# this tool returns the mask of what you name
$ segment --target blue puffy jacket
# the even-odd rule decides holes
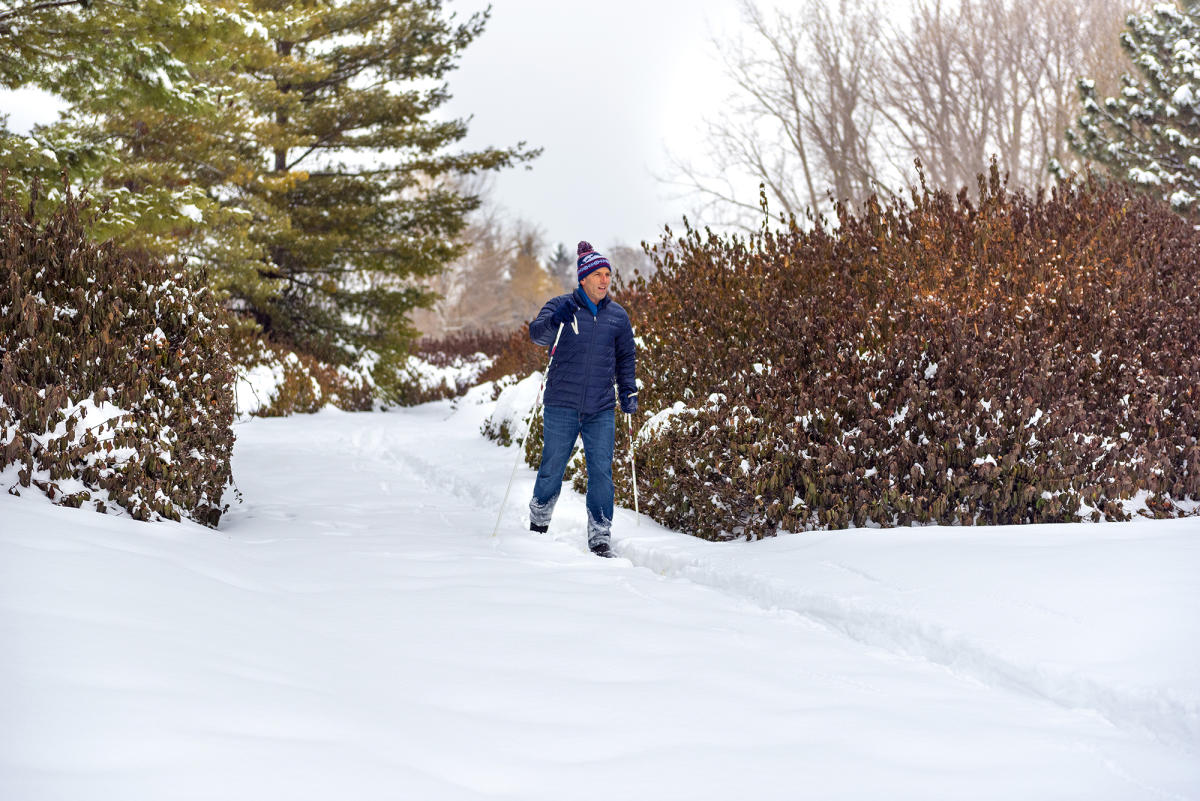
[[[636,395],[635,368],[635,348],[631,324],[625,310],[607,296],[600,301],[597,312],[593,317],[580,288],[576,288],[573,298],[578,307],[573,322],[565,325],[551,365],[544,396],[544,405],[574,408],[584,414],[591,414],[615,408],[613,385],[618,385],[622,405],[627,405],[631,395]],[[552,319],[555,308],[567,294],[550,300],[529,325],[531,340],[538,345],[549,346],[553,344],[559,327]]]

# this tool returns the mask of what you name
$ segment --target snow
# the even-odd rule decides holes
[[[243,370],[238,370],[235,383],[235,407],[237,415],[241,417],[252,415],[270,404],[285,379],[283,366],[276,361],[269,364],[262,364]]]
[[[1176,21],[1182,20],[1182,16],[1178,10],[1174,5],[1167,3],[1160,3],[1153,6],[1153,13],[1162,16],[1168,17]]]
[[[417,385],[426,390],[430,390],[441,387],[446,387],[453,390],[459,381],[469,384],[474,383],[479,375],[491,365],[494,359],[486,354],[480,352],[468,357],[455,357],[450,365],[439,366],[417,356],[409,356],[407,362],[407,371]]]
[[[270,40],[270,34],[266,27],[260,22],[254,19],[249,19],[244,25],[243,29],[246,35],[255,38],[266,40]]]
[[[57,421],[52,429],[31,436],[34,452],[42,450],[73,450],[80,446],[88,432],[98,435],[101,440],[111,440],[111,431],[135,427],[131,412],[107,402],[96,403],[92,397],[86,397],[76,403],[68,399],[50,418]],[[31,479],[41,482],[53,482],[56,487],[56,499],[87,490],[93,500],[110,503],[108,490],[87,487],[77,479],[55,474],[46,469],[33,470]],[[77,455],[77,459],[90,466],[100,465],[102,477],[110,474],[112,467],[136,456],[136,451],[129,446],[113,448],[110,444],[107,450],[92,450],[83,455]],[[0,493],[18,485],[24,463],[16,460],[0,472]],[[0,429],[0,446],[6,445],[16,436],[17,430],[15,426]],[[45,389],[38,391],[41,397],[45,396]],[[0,409],[4,406],[4,400],[0,397]]]
[[[1196,198],[1191,193],[1181,189],[1176,191],[1169,196],[1169,201],[1173,208],[1177,208],[1186,207],[1195,202]]]
[[[107,402],[96,404],[91,397],[87,397],[76,403],[68,401],[58,412],[62,417],[53,430],[38,435],[34,434],[31,438],[44,448],[48,447],[52,441],[67,436],[67,421],[74,418],[76,422],[68,448],[73,447],[81,440],[84,432],[97,430],[114,420],[130,416],[130,412]],[[133,425],[128,420],[113,427],[122,427]]]
[[[242,495],[215,532],[186,522],[149,524],[51,505],[35,493],[0,495],[0,721],[0,797],[7,801],[183,799],[868,799],[1149,799],[1200,796],[1200,519],[1053,526],[875,529],[794,535],[758,542],[704,543],[618,509],[613,532],[618,559],[601,560],[586,553],[583,498],[565,488],[548,536],[529,533],[523,515],[535,473],[521,466],[497,538],[490,537],[516,452],[480,438],[480,424],[499,411],[486,384],[461,399],[388,412],[254,419],[238,425],[233,472]],[[538,387],[536,375],[505,393],[510,414],[529,410]]]
[[[677,401],[673,406],[662,410],[649,417],[639,428],[637,438],[639,442],[645,442],[670,427],[674,418],[684,414],[697,415],[698,410],[687,407],[682,401]],[[715,398],[723,397],[714,393],[710,398],[710,403]]]
[[[1131,167],[1128,172],[1129,179],[1135,183],[1146,185],[1157,185],[1161,184],[1161,180],[1155,172],[1137,167]]]
[[[523,438],[528,430],[528,422],[530,413],[538,402],[542,384],[542,373],[538,372],[530,375],[504,390],[497,401],[492,405],[488,420],[490,430],[499,431],[505,424],[514,440]],[[472,391],[472,396],[478,393],[477,389]]]
[[[196,206],[192,204],[187,204],[180,206],[179,211],[180,215],[192,220],[197,223],[203,223],[203,215],[200,209]]]

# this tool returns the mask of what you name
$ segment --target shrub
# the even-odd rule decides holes
[[[187,517],[214,527],[222,514],[221,494],[230,477],[233,408],[232,375],[225,319],[200,275],[107,243],[98,246],[87,239],[83,218],[89,207],[71,198],[44,224],[23,211],[0,184],[0,485],[13,494],[32,487],[59,504],[78,507],[86,503],[103,512],[120,508],[140,520]]]
[[[414,355],[409,360],[405,374],[403,388],[398,394],[401,405],[413,405],[430,401],[461,396],[471,387],[481,382],[483,374],[488,373],[511,338],[510,332],[472,330],[448,335],[440,338],[420,340]]]
[[[712,539],[854,525],[1017,523],[1126,518],[1128,499],[1144,498],[1146,515],[1180,515],[1179,501],[1200,499],[1200,235],[1165,205],[1091,178],[1036,198],[1006,190],[993,163],[990,176],[980,176],[980,202],[919,186],[909,202],[869,200],[858,213],[839,206],[836,227],[817,221],[806,231],[792,221],[780,230],[725,237],[692,229],[651,249],[658,273],[634,279],[621,297],[640,335],[641,425],[637,462],[642,509],[664,524]],[[627,467],[622,457],[614,465],[620,503],[633,503]],[[629,446],[621,424],[617,454]]]
[[[233,350],[237,376],[238,413],[259,416],[284,416],[296,413],[313,413],[330,404],[347,412],[370,410],[386,396],[392,402],[407,406],[461,395],[480,380],[479,375],[493,363],[510,338],[507,332],[470,331],[430,340],[422,340],[395,375],[388,392],[381,392],[374,382],[374,363],[370,355],[354,366],[333,365],[263,336],[256,326],[243,319],[236,322]]]
[[[530,341],[528,322],[520,328],[505,335],[497,354],[489,366],[479,376],[479,383],[493,381],[493,400],[499,400],[505,389],[513,386],[534,373],[542,371],[546,365],[546,349]],[[481,427],[482,435],[506,447],[520,437],[517,431],[529,430],[523,442],[527,461],[536,466],[540,455],[541,439],[541,414],[535,414],[526,427],[525,416],[530,405],[517,401],[521,408],[517,409],[507,407],[505,401]],[[513,428],[512,416],[520,416],[521,424]]]
[[[493,362],[480,376],[480,381],[498,381],[509,376],[515,380],[519,380],[545,368],[547,348],[534,344],[530,339],[528,322],[519,328],[507,334],[499,349]]]
[[[240,321],[235,325],[232,350],[237,377],[238,413],[267,417],[285,416],[297,413],[313,413],[330,404],[345,411],[371,410],[374,400],[374,388],[370,382],[369,369],[357,371],[348,367],[331,365],[279,343],[263,338],[261,332]]]
[[[443,368],[456,367],[464,361],[479,360],[480,355],[491,362],[506,348],[514,333],[510,331],[482,330],[470,330],[451,334],[438,338],[422,338],[418,343],[416,351],[419,357],[434,366]]]

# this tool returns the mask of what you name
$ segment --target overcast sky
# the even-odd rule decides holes
[[[545,149],[529,170],[510,170],[495,179],[494,198],[511,214],[543,227],[550,245],[561,241],[573,250],[578,239],[587,239],[602,251],[616,242],[635,246],[641,239],[656,239],[664,223],[675,224],[690,205],[654,176],[669,174],[668,149],[695,157],[702,153],[700,133],[704,115],[716,109],[727,92],[710,37],[737,26],[739,18],[737,0],[495,0],[486,32],[465,51],[459,70],[450,75],[451,113],[473,116],[468,146],[507,145],[523,140]],[[464,14],[484,7],[487,3],[465,0],[449,4]]]
[[[523,140],[545,151],[527,170],[519,168],[502,173],[494,180],[493,200],[509,214],[541,227],[551,248],[560,241],[573,250],[578,239],[588,239],[601,251],[617,243],[635,245],[643,239],[657,239],[664,223],[675,225],[690,204],[654,177],[669,174],[668,150],[695,158],[702,154],[700,131],[704,116],[717,108],[727,92],[710,38],[737,28],[739,16],[737,0],[494,0],[491,18],[483,35],[464,51],[459,68],[447,77],[452,96],[447,114],[473,117],[465,147],[508,146]],[[34,92],[6,93],[1,101],[14,129],[26,130],[35,122],[52,121],[56,107]],[[447,0],[446,9],[463,17],[488,5],[483,0]]]

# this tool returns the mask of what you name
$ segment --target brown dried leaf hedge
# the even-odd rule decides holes
[[[0,185],[0,489],[16,494],[35,488],[62,506],[92,505],[99,511],[123,510],[138,520],[186,517],[215,527],[223,511],[222,493],[229,480],[233,433],[233,375],[223,314],[199,275],[107,243],[99,246],[88,239],[83,221],[88,206],[71,199],[45,223],[20,208]]]
[[[666,525],[710,539],[769,536],[782,531],[873,525],[1019,523],[1127,518],[1132,506],[1155,516],[1181,515],[1200,495],[1200,234],[1166,206],[1095,178],[1035,197],[1007,191],[994,167],[981,178],[979,202],[920,185],[907,200],[869,201],[859,212],[840,207],[836,222],[728,237],[691,230],[650,250],[658,270],[631,282],[621,296],[639,334],[640,426],[660,412],[638,439],[637,466],[642,510]],[[633,506],[623,421],[615,470],[620,504]]]

